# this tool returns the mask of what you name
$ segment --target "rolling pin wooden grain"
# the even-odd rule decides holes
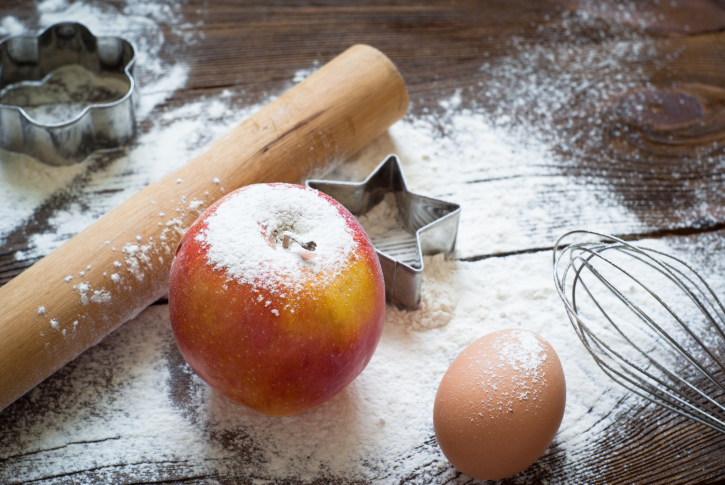
[[[371,46],[358,45],[350,48],[261,110],[212,145],[208,151],[159,182],[150,185],[41,260],[0,289],[0,410],[6,407],[55,371],[166,293],[171,262],[180,236],[205,208],[227,192],[252,183],[277,182],[300,183],[311,171],[321,168],[332,160],[344,160],[380,135],[407,112],[408,96],[403,79],[389,59]]]

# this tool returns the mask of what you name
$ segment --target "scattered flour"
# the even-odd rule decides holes
[[[508,337],[498,337],[492,345],[492,348],[498,352],[497,358],[501,362],[507,365],[516,371],[523,371],[524,375],[528,375],[528,373],[536,373],[547,359],[545,349],[540,343],[533,333],[522,331],[515,331]]]
[[[365,230],[368,236],[372,240],[389,233],[390,231],[403,228],[403,222],[393,193],[387,193],[382,201],[366,213],[357,218]]]
[[[320,65],[319,61],[315,60],[313,63],[312,67],[305,69],[298,70],[295,74],[293,78],[293,83],[298,83],[304,80],[312,74],[319,69]]]
[[[25,27],[18,20],[18,19],[12,16],[5,16],[0,23],[0,39],[6,36],[17,35],[24,33]]]
[[[89,302],[88,292],[90,291],[90,287],[88,283],[79,283],[73,287],[80,296],[80,301],[83,306],[88,306]]]
[[[104,289],[100,290],[94,290],[93,295],[90,297],[90,301],[94,303],[110,303],[111,299],[111,294]]]
[[[418,331],[423,331],[443,326],[449,323],[454,316],[458,300],[458,296],[453,288],[453,278],[460,263],[445,260],[443,253],[438,255],[424,257],[425,268],[423,273],[421,301],[416,311],[407,311],[388,306],[386,312],[386,323],[394,325],[399,325],[405,328],[407,332]]]
[[[28,156],[0,150],[0,240],[25,221],[52,196],[80,196],[84,204],[71,203],[67,210],[56,213],[49,222],[52,229],[47,233],[31,235],[31,250],[19,255],[19,259],[29,259],[47,254],[102,215],[122,202],[145,185],[160,178],[185,163],[193,149],[208,140],[196,132],[198,125],[187,131],[186,143],[179,143],[180,138],[159,136],[159,131],[181,129],[182,121],[176,116],[174,126],[162,126],[152,122],[151,133],[141,133],[128,154],[111,167],[99,171],[97,166],[105,155],[101,152],[91,155],[84,163],[61,167],[51,167]],[[83,23],[96,35],[117,35],[131,40],[137,48],[136,78],[140,95],[136,112],[137,124],[149,118],[155,107],[166,100],[175,91],[186,83],[188,68],[182,61],[169,65],[158,56],[165,47],[164,24],[180,28],[179,4],[175,2],[130,0],[121,11],[107,4],[87,1],[72,2],[47,0],[39,3],[37,25],[22,26],[12,17],[6,17],[0,25],[0,37],[5,31],[9,34],[35,33],[55,23],[63,21],[75,21]],[[140,177],[124,178],[123,182],[117,180],[117,173],[138,172]],[[112,188],[107,195],[93,195],[94,187]],[[232,124],[227,124],[220,132],[227,131]],[[182,29],[196,31],[192,25]],[[153,163],[163,158],[164,163]],[[141,165],[147,170],[138,170]],[[12,22],[12,32],[8,27]]]
[[[121,250],[127,257],[125,260],[127,268],[138,281],[143,281],[145,274],[142,268],[152,266],[151,259],[149,254],[154,245],[153,243],[145,244],[135,244],[127,243]],[[114,267],[121,267],[118,265],[114,262]]]
[[[88,282],[84,283],[80,283],[72,287],[80,297],[80,301],[83,306],[87,306],[90,302],[100,304],[110,302],[112,298],[111,293],[104,288],[100,290],[93,290]]]
[[[382,484],[404,480],[412,483],[465,482],[447,462],[433,440],[432,412],[437,385],[450,363],[462,349],[484,334],[504,328],[528,329],[542,335],[558,353],[566,374],[568,392],[566,414],[556,441],[572,460],[588,459],[597,440],[604,437],[616,414],[606,418],[625,394],[603,376],[569,328],[552,282],[549,252],[488,259],[474,263],[450,262],[440,258],[426,258],[426,268],[446,275],[443,281],[427,274],[425,292],[436,292],[442,285],[459,299],[446,325],[420,332],[406,328],[407,314],[390,307],[386,308],[386,324],[378,349],[362,375],[329,402],[300,415],[284,418],[270,418],[235,404],[208,387],[178,356],[169,326],[167,306],[153,306],[70,365],[59,405],[64,411],[42,413],[19,420],[11,407],[0,422],[6,436],[11,436],[2,453],[8,457],[0,474],[0,479],[22,476],[26,481],[49,474],[72,473],[112,463],[125,463],[125,472],[133,476],[143,473],[144,480],[162,479],[168,461],[182,464],[179,472],[185,475],[218,473],[231,477],[253,476],[261,480],[299,480],[312,483],[322,475]],[[110,380],[96,383],[93,368],[114,368]],[[32,392],[30,398],[43,399],[49,382]],[[33,467],[19,454],[33,451]],[[79,483],[91,482],[83,472],[77,474]],[[104,469],[112,482],[115,472],[113,467]],[[418,478],[406,478],[415,471]]]
[[[647,48],[636,39],[606,44],[604,55],[579,45],[568,52],[521,44],[519,57],[481,66],[488,77],[479,88],[491,91],[492,106],[468,106],[464,91],[442,98],[439,111],[407,117],[330,177],[360,181],[391,151],[400,154],[410,189],[463,205],[457,252],[459,261],[447,261],[441,256],[425,257],[422,303],[415,313],[386,307],[386,325],[378,348],[365,372],[331,401],[298,416],[271,419],[233,403],[208,387],[181,359],[173,344],[166,305],[153,306],[30,393],[30,402],[54,395],[58,405],[33,410],[15,405],[0,414],[0,429],[6,438],[1,454],[0,482],[71,476],[79,483],[112,482],[124,474],[148,481],[176,479],[170,474],[253,478],[262,482],[296,481],[314,482],[323,477],[383,483],[468,482],[448,464],[435,443],[432,425],[433,400],[440,379],[455,355],[481,335],[504,328],[528,329],[542,335],[558,353],[567,379],[567,409],[554,446],[538,463],[555,471],[566,465],[574,474],[580,465],[599,460],[600,445],[627,406],[641,404],[604,377],[571,330],[552,282],[550,252],[496,257],[488,256],[550,245],[564,230],[582,225],[605,232],[640,230],[642,225],[611,194],[597,192],[561,173],[556,149],[573,150],[553,127],[553,117],[575,95],[606,96],[641,81],[637,74],[622,73],[621,62],[643,56]],[[39,5],[39,23],[44,26],[60,20],[80,20],[97,33],[120,34],[137,42],[141,103],[137,115],[149,125],[125,155],[106,168],[92,170],[94,159],[75,166],[52,168],[23,156],[0,152],[0,238],[24,221],[49,197],[82,179],[80,202],[72,202],[48,221],[53,230],[32,236],[33,249],[19,257],[43,256],[150,182],[179,167],[208,141],[220,137],[257,108],[233,106],[228,92],[159,113],[154,108],[185,83],[188,68],[182,63],[167,65],[158,60],[165,43],[163,26],[186,39],[195,28],[182,21],[179,3],[128,1],[121,10],[97,3],[48,0]],[[166,235],[158,242],[128,241],[114,267],[142,280],[152,244],[164,244]],[[244,263],[248,254],[222,250],[211,262],[239,277],[254,279],[257,269]],[[81,282],[73,287],[84,305],[107,302],[112,293]],[[575,61],[555,78],[531,78],[538,62]],[[0,33],[18,33],[22,27],[13,16],[0,22]],[[514,365],[531,366],[537,362],[534,344],[522,342],[529,353]],[[374,234],[388,218],[369,214],[366,228]],[[158,221],[169,231],[184,232],[181,218]],[[522,117],[516,106],[527,106],[536,98],[535,119]],[[214,230],[210,225],[204,240],[215,247]],[[295,81],[303,80],[315,67],[296,73]],[[197,210],[203,205],[191,200],[182,209]],[[112,273],[111,282],[122,282],[119,272]],[[231,247],[231,238],[221,241],[220,248]],[[101,379],[98,369],[114,369]]]
[[[550,385],[542,367],[548,358],[545,348],[534,333],[524,330],[514,330],[498,336],[489,344],[474,343],[467,353],[466,364],[459,372],[466,374],[472,374],[476,377],[471,382],[485,392],[484,407],[468,407],[475,415],[487,410],[492,418],[500,412],[513,412],[512,407],[514,400],[525,401],[530,399],[534,401],[540,398],[540,392]],[[548,403],[541,403],[544,407]],[[458,378],[463,378],[459,373]]]

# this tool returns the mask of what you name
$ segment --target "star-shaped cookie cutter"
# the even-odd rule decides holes
[[[128,80],[128,92],[120,98],[111,102],[90,104],[72,118],[58,123],[41,123],[28,114],[23,107],[16,104],[0,104],[0,147],[15,152],[25,153],[51,165],[68,165],[82,161],[88,155],[98,149],[116,147],[129,141],[135,135],[135,122],[134,111],[136,101],[135,80],[133,76],[135,49],[132,43],[119,37],[96,37],[81,23],[65,22],[51,26],[38,35],[21,35],[9,37],[0,42],[0,100],[11,89],[21,86],[36,87],[45,83],[53,71],[63,66],[78,65],[97,75],[104,74]]]
[[[454,251],[461,209],[460,205],[410,192],[405,182],[400,161],[396,155],[389,155],[365,180],[360,183],[310,179],[305,184],[330,196],[342,204],[355,216],[362,216],[382,201],[387,193],[394,194],[403,227],[398,230],[390,230],[385,235],[371,239],[379,257],[385,281],[386,299],[400,308],[413,310],[420,304],[423,266],[423,255],[442,253],[449,255]]]

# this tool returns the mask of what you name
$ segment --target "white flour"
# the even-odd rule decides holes
[[[125,75],[105,73],[98,75],[79,65],[74,64],[60,67],[46,76],[41,85],[26,85],[22,83],[6,86],[0,99],[0,103],[8,105],[22,106],[28,115],[37,122],[45,124],[56,124],[68,121],[75,118],[88,106],[92,104],[111,103],[121,98],[128,92],[130,85],[129,81]]]
[[[570,453],[590,452],[591,442],[615,417],[604,418],[623,393],[604,378],[569,329],[551,282],[549,253],[543,253],[465,263],[450,263],[438,258],[426,258],[426,267],[450,279],[450,290],[460,298],[446,325],[427,331],[409,331],[399,311],[387,307],[385,328],[378,350],[362,375],[331,401],[304,414],[287,418],[269,418],[235,404],[209,388],[185,364],[169,362],[169,352],[175,352],[166,306],[154,306],[71,365],[59,406],[63,412],[36,415],[30,424],[14,427],[12,444],[5,445],[4,456],[33,451],[33,469],[21,472],[25,479],[92,468],[95,463],[139,463],[171,461],[182,464],[180,470],[187,474],[244,473],[263,479],[299,477],[312,482],[319,474],[371,479],[376,483],[396,482],[416,470],[421,474],[415,482],[430,483],[433,474],[443,473],[436,481],[455,477],[432,439],[432,410],[437,384],[451,361],[463,348],[485,333],[504,328],[525,328],[544,336],[559,353],[568,383],[567,411],[556,441]],[[163,472],[151,466],[128,466],[126,470],[149,478],[163,478]],[[26,459],[9,459],[0,477],[18,476]],[[110,382],[100,385],[90,369],[100,366],[113,370]],[[29,399],[45,399],[41,388],[32,392]],[[437,289],[435,278],[426,280],[426,291]]]
[[[533,334],[522,331],[517,331],[512,333],[510,338],[498,337],[494,342],[492,348],[498,351],[498,357],[499,361],[506,364],[516,371],[522,371],[522,374],[527,375],[530,371],[535,377],[543,362],[547,360],[547,356],[544,348]]]
[[[271,186],[258,184],[230,195],[206,221],[206,227],[196,236],[196,240],[207,248],[207,262],[217,270],[223,271],[231,278],[255,288],[263,288],[273,294],[296,293],[313,283],[324,288],[328,281],[344,270],[357,246],[343,216],[314,190],[285,184]],[[289,243],[287,248],[282,247],[285,235],[297,239],[297,243]],[[316,245],[308,249],[301,246],[309,243]]]
[[[358,220],[365,230],[369,238],[374,241],[378,237],[382,236],[396,229],[404,230],[403,222],[396,202],[395,197],[392,193],[388,193],[384,197],[382,201],[365,214],[361,215]]]
[[[517,329],[497,336],[493,341],[486,344],[474,343],[466,349],[467,355],[451,378],[459,383],[460,388],[473,387],[472,391],[481,390],[485,392],[485,399],[481,402],[482,406],[465,406],[466,412],[472,412],[474,416],[486,410],[493,420],[496,414],[506,410],[513,412],[512,406],[517,398],[521,402],[529,400],[538,401],[545,407],[548,402],[541,402],[541,392],[546,392],[550,379],[561,382],[564,377],[548,376],[542,367],[545,361],[550,358],[534,333],[525,330]],[[466,397],[460,390],[460,396]],[[538,402],[531,405],[538,407]]]
[[[30,157],[0,150],[0,239],[28,218],[51,196],[78,195],[77,190],[88,191],[73,199],[67,212],[58,214],[49,223],[56,231],[32,236],[31,245],[37,249],[16,255],[18,260],[44,255],[146,185],[184,164],[196,146],[210,142],[209,134],[198,132],[196,122],[192,129],[185,127],[183,115],[172,116],[173,124],[156,117],[152,122],[153,126],[175,124],[178,131],[186,131],[186,136],[169,141],[159,149],[164,137],[157,132],[147,139],[148,133],[142,133],[122,163],[117,163],[105,170],[98,170],[103,154],[93,155],[83,163],[64,167],[50,167]],[[6,34],[37,33],[44,28],[61,21],[75,21],[83,23],[96,35],[119,35],[131,41],[136,45],[136,78],[141,95],[136,113],[138,124],[148,118],[155,108],[186,82],[188,68],[182,61],[171,64],[161,61],[159,55],[166,44],[160,22],[178,23],[180,18],[175,12],[180,7],[176,3],[132,1],[120,12],[112,6],[96,2],[69,2],[54,0],[46,0],[38,5],[39,14],[37,25],[21,27],[18,21],[3,20],[0,36]],[[124,180],[122,185],[114,182],[116,172],[134,171],[140,175],[138,180]],[[107,195],[92,195],[98,186],[109,189]],[[220,119],[232,115],[218,110],[214,111]],[[219,135],[235,124],[231,123]],[[90,205],[91,211],[82,208]]]
[[[241,407],[213,391],[181,361],[173,343],[166,305],[152,306],[28,395],[30,404],[55,394],[57,402],[43,404],[42,411],[12,407],[0,415],[5,441],[0,451],[0,481],[32,480],[45,476],[60,477],[45,483],[61,483],[70,475],[80,483],[112,482],[121,474],[150,480],[173,480],[176,476],[248,476],[262,483],[290,479],[313,482],[320,477],[359,479],[379,483],[466,482],[448,464],[433,440],[432,411],[436,388],[448,365],[463,348],[484,334],[504,328],[528,329],[543,336],[559,354],[567,381],[567,409],[553,449],[560,461],[544,456],[539,467],[565,466],[597,459],[597,443],[618,418],[617,410],[637,403],[600,372],[571,329],[552,283],[550,251],[497,257],[491,255],[549,246],[564,230],[583,226],[605,232],[640,230],[642,225],[609,193],[592,189],[557,170],[562,161],[553,149],[571,148],[553,133],[551,114],[577,94],[595,89],[612,94],[638,81],[635,75],[622,72],[620,62],[637,57],[643,48],[637,41],[611,43],[602,58],[580,46],[567,52],[520,45],[520,57],[481,67],[492,76],[481,89],[491,89],[491,99],[505,92],[524,107],[536,98],[535,114],[543,117],[538,124],[516,113],[516,101],[505,98],[492,106],[466,106],[466,92],[443,97],[439,112],[409,116],[329,176],[360,181],[390,152],[400,154],[411,190],[462,204],[457,258],[484,259],[473,262],[444,260],[441,256],[425,257],[423,298],[419,310],[410,313],[387,307],[385,330],[375,355],[361,376],[329,402],[293,418],[270,418]],[[150,182],[180,166],[208,142],[221,136],[256,108],[235,106],[231,91],[163,111],[154,108],[185,83],[187,68],[181,63],[166,65],[157,59],[164,45],[163,22],[190,42],[201,36],[183,22],[176,3],[130,1],[122,11],[97,3],[48,1],[39,7],[42,26],[63,19],[81,20],[93,29],[108,28],[134,40],[139,48],[140,118],[150,125],[127,152],[108,167],[97,168],[92,160],[71,167],[51,168],[25,157],[0,153],[0,238],[16,227],[49,197],[81,180],[74,189],[82,193],[49,219],[50,230],[32,236],[33,249],[17,258],[29,258],[46,254]],[[553,62],[563,57],[576,61],[559,79],[531,79],[536,62]],[[118,267],[142,268],[145,246],[129,234],[129,243],[119,250]],[[113,298],[113,288],[92,289],[80,281],[75,290],[90,303]],[[2,33],[16,33],[23,27],[10,17],[1,22]],[[123,277],[113,272],[109,284],[123,284]],[[197,201],[185,201],[189,211],[201,208]],[[164,223],[178,230],[166,214],[158,215]],[[295,82],[310,74],[311,69],[297,73]],[[110,195],[98,195],[98,188],[110,189]]]

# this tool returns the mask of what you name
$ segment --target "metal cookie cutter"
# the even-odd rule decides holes
[[[50,27],[37,36],[23,35],[10,37],[0,42],[0,147],[12,151],[25,153],[51,165],[68,165],[79,162],[96,149],[116,147],[129,141],[135,134],[134,110],[136,99],[133,71],[135,58],[135,48],[130,42],[118,37],[96,37],[81,23],[60,23]],[[119,99],[105,103],[90,104],[72,118],[58,123],[41,123],[32,118],[19,103],[2,104],[12,90],[22,87],[39,87],[49,80],[51,73],[57,69],[68,65],[79,65],[96,75],[114,76],[128,83],[128,91]]]
[[[423,256],[442,252],[448,255],[454,251],[461,209],[459,205],[412,193],[407,188],[399,159],[396,155],[389,155],[362,183],[316,180],[307,180],[306,185],[330,196],[347,208],[353,215],[360,216],[365,214],[382,201],[386,193],[394,193],[404,228],[390,230],[382,236],[371,238],[379,257],[385,281],[386,299],[397,306],[409,310],[416,309],[420,301],[423,265]]]

